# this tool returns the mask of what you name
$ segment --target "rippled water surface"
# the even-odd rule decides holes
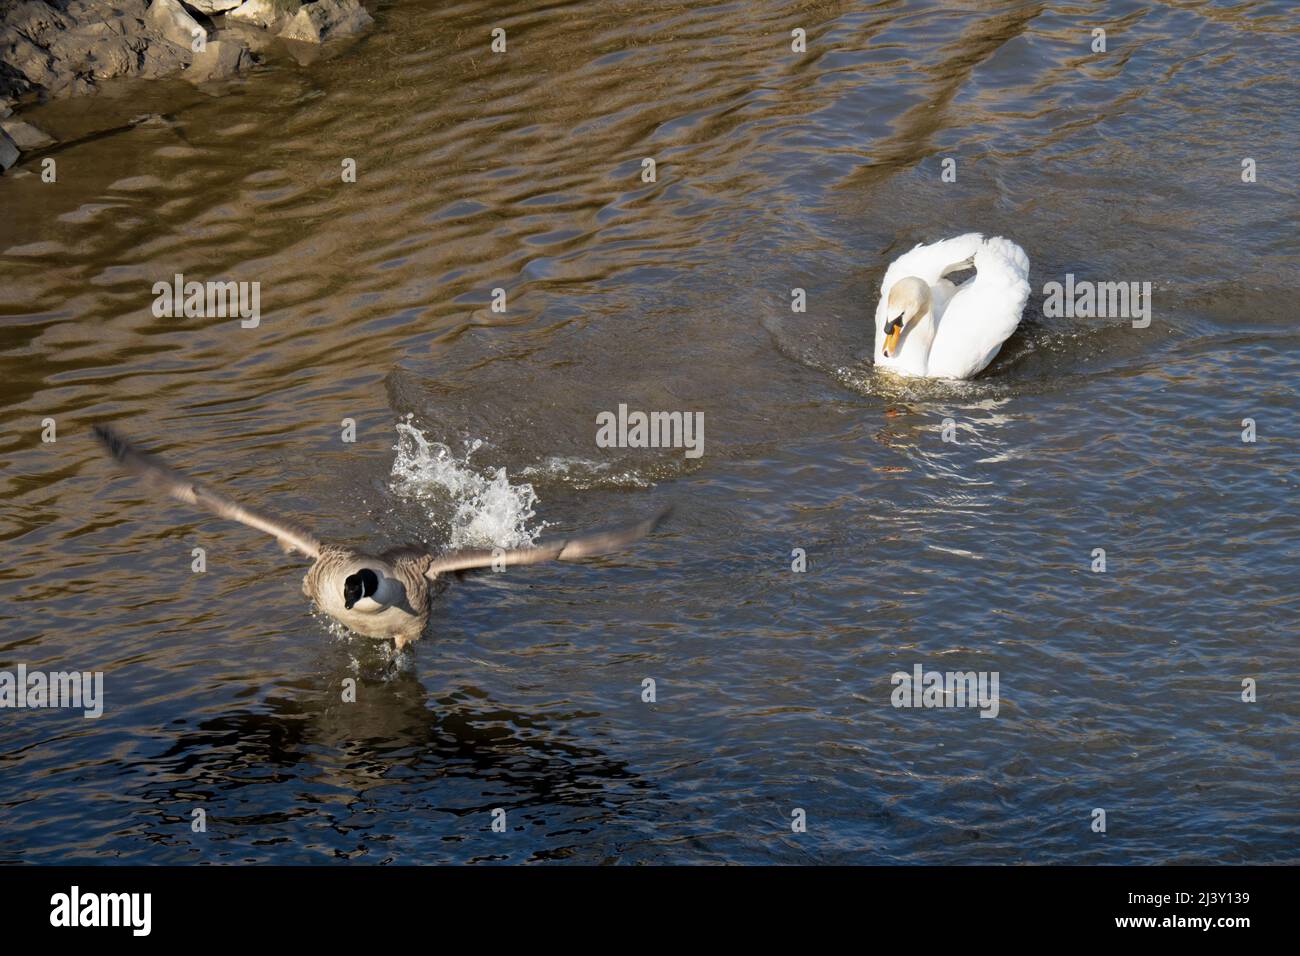
[[[103,670],[107,705],[98,722],[64,711],[0,710],[0,860],[111,862],[1297,862],[1300,766],[1296,513],[1297,66],[1300,20],[1291,3],[374,3],[375,30],[304,65],[275,50],[257,74],[216,94],[171,81],[124,83],[29,114],[71,145],[56,150],[57,184],[23,175],[0,178],[1,668]],[[200,476],[346,543],[505,543],[677,507],[667,526],[625,556],[455,580],[438,598],[426,639],[396,656],[317,617],[299,591],[304,566],[252,530],[150,498],[102,457],[88,434],[106,420]],[[974,229],[1014,237],[1031,255],[1033,295],[1023,325],[987,372],[966,384],[901,382],[872,371],[870,318],[885,264],[915,243]],[[595,415],[618,407],[704,412],[706,454],[595,447]],[[175,275],[261,282],[261,322],[153,317],[151,286]],[[1042,285],[1065,276],[1153,283],[1152,323],[1043,316]],[[894,709],[890,674],[914,667],[999,673],[1001,711]],[[507,54],[487,50],[495,26],[508,31]],[[807,30],[808,53],[790,52],[793,28]],[[151,111],[163,118],[93,137]],[[1089,49],[1097,25],[1107,28],[1107,53]],[[507,810],[507,833],[491,832],[492,809]],[[1091,832],[1093,808],[1107,810],[1107,833]],[[941,181],[942,158],[956,158],[957,182]]]

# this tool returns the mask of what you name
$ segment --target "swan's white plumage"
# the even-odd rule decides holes
[[[878,365],[907,375],[961,379],[971,377],[987,366],[1017,327],[1029,295],[1029,259],[1016,243],[1001,237],[985,239],[979,233],[972,233],[913,248],[890,264],[883,280],[875,321],[875,360]],[[905,333],[893,355],[882,356],[888,297],[893,284],[906,277],[918,277],[930,287],[934,335],[928,351],[922,336]],[[956,287],[944,275],[973,266],[977,275]]]

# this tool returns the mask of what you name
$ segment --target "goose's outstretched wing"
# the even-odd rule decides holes
[[[443,573],[500,566],[527,564],[556,560],[571,561],[612,553],[623,549],[652,532],[672,511],[668,508],[645,520],[606,531],[590,533],[552,542],[544,542],[532,547],[505,550],[477,549],[455,551],[433,559],[425,574],[431,579]]]
[[[989,364],[1017,327],[1030,294],[1028,257],[1020,246],[1006,238],[994,237],[984,241],[974,256],[975,277],[960,287],[945,308],[929,355],[928,372],[931,376],[960,379],[972,376]]]
[[[290,522],[269,516],[239,504],[214,489],[198,483],[154,457],[137,449],[126,439],[110,427],[96,425],[93,432],[119,464],[138,478],[150,489],[189,504],[203,507],[222,517],[236,521],[274,536],[287,551],[296,550],[312,558],[319,557],[320,543],[314,536]]]

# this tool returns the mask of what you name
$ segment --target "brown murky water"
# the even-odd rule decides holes
[[[0,860],[158,862],[488,861],[1121,862],[1296,861],[1298,757],[1296,543],[1296,99],[1300,20],[1289,3],[372,4],[373,32],[304,66],[283,55],[216,96],[177,82],[125,83],[30,114],[72,146],[53,151],[58,182],[41,182],[39,156],[0,181],[0,319],[2,326],[0,669],[103,670],[106,713],[0,710]],[[396,658],[315,618],[298,590],[303,568],[253,531],[152,501],[106,463],[88,434],[107,420],[206,479],[300,519],[327,540],[507,543],[678,504],[668,527],[627,556],[457,581],[439,598],[427,638]],[[1031,255],[1033,295],[1023,326],[984,376],[963,385],[893,381],[872,371],[870,317],[885,264],[913,244],[973,229],[1014,237]],[[597,448],[595,415],[619,407],[704,413],[705,454]],[[1152,325],[1043,315],[1041,289],[1065,277],[1153,283]],[[894,709],[890,676],[914,667],[998,672],[1001,711]],[[152,286],[175,276],[260,283],[261,320],[154,317]],[[505,56],[487,50],[495,26],[509,35]],[[808,53],[790,52],[793,28],[807,30]],[[793,808],[807,810],[808,833],[790,832]],[[507,833],[491,832],[491,809],[508,811]],[[1106,54],[1090,51],[1096,25],[1108,29]],[[190,832],[193,809],[207,810],[208,833]],[[790,311],[793,287],[807,290],[807,313]],[[346,678],[360,681],[357,703],[339,700]],[[1104,837],[1089,829],[1096,807],[1109,814]],[[148,112],[161,118],[95,138]]]

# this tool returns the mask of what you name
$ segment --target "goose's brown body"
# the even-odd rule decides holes
[[[513,566],[553,560],[573,561],[619,550],[649,533],[666,514],[666,510],[647,520],[618,529],[518,548],[461,550],[435,556],[418,547],[398,547],[375,556],[320,542],[314,535],[294,523],[245,506],[209,486],[198,483],[158,459],[139,450],[111,428],[97,425],[93,431],[112,456],[153,491],[270,534],[288,551],[296,551],[315,561],[303,580],[303,591],[326,613],[357,633],[374,638],[395,640],[399,648],[421,636],[429,619],[431,594],[435,584],[445,572]]]
[[[429,554],[415,547],[395,548],[374,558],[337,546],[323,545],[316,561],[303,579],[303,592],[325,612],[359,634],[375,638],[395,640],[399,649],[406,643],[419,638],[428,622],[432,581],[426,576],[433,559]],[[366,611],[346,607],[343,588],[345,579],[363,568],[370,568],[383,580],[398,585],[398,595],[380,609]]]

